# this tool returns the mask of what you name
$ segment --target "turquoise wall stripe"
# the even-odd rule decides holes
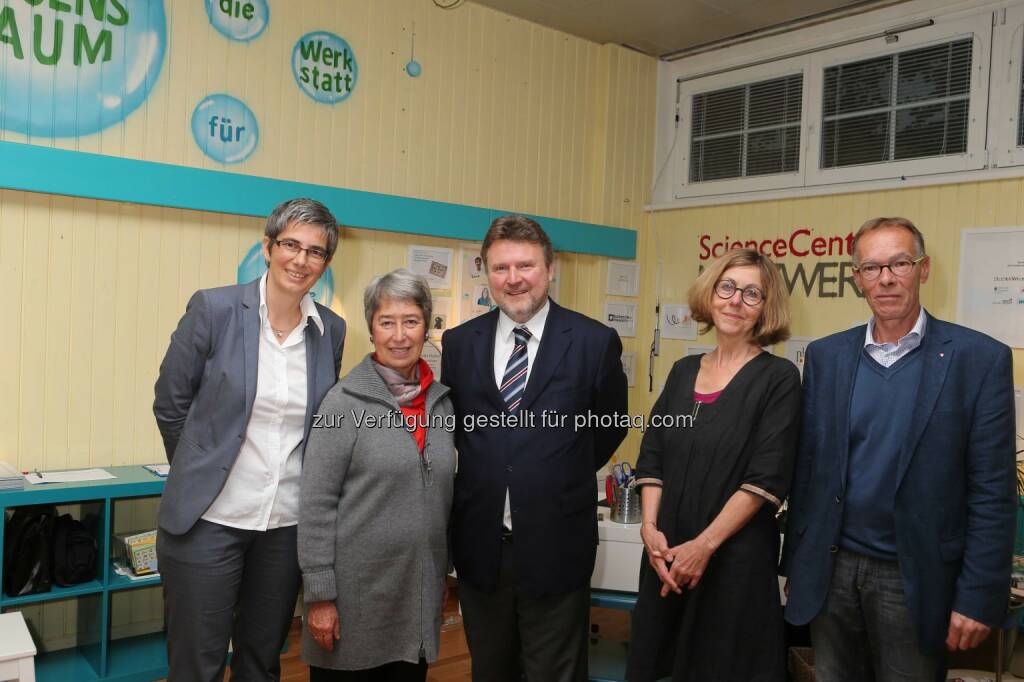
[[[343,225],[363,228],[467,240],[480,240],[492,220],[506,211],[318,185],[72,151],[27,144],[0,142],[0,187],[35,192],[239,215],[265,217],[281,200],[301,196],[315,197],[329,207]],[[531,215],[542,225],[558,250],[629,259],[636,257],[636,234],[633,230]]]

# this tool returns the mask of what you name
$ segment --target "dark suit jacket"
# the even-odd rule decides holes
[[[154,412],[171,468],[160,504],[159,527],[173,534],[186,534],[219,494],[242,445],[256,395],[259,339],[259,279],[251,283],[197,291],[191,298],[185,312],[173,334],[155,386]],[[316,303],[325,330],[322,337],[316,323],[308,323],[305,330],[307,392],[305,437],[308,437],[313,412],[338,378],[346,328],[344,320],[327,308]]]
[[[951,609],[993,627],[1001,625],[1006,613],[1016,517],[1016,485],[1014,455],[1014,407],[1010,348],[976,331],[929,317],[920,349],[924,363],[916,404],[893,473],[898,479],[895,506],[897,552],[907,603],[917,627],[920,647],[925,651],[940,652],[946,637]],[[864,325],[809,344],[803,376],[804,410],[801,438],[791,497],[782,567],[791,585],[785,618],[796,625],[809,622],[821,609],[831,581],[835,546],[839,544],[850,437],[849,426],[851,395],[865,336]]]
[[[460,580],[486,592],[495,590],[498,578],[505,492],[508,487],[513,517],[515,562],[519,584],[526,593],[537,596],[564,593],[588,586],[593,569],[597,543],[595,471],[604,465],[624,438],[626,427],[576,427],[575,416],[627,414],[627,385],[621,362],[621,344],[615,330],[551,302],[545,328],[522,401],[522,414],[533,413],[535,426],[464,428],[465,418],[498,417],[507,411],[495,382],[493,359],[498,310],[492,311],[446,332],[443,337],[442,381],[452,389],[451,395],[460,426],[455,438],[459,456],[452,521],[454,563]],[[565,425],[543,427],[540,414],[546,410],[565,416]]]

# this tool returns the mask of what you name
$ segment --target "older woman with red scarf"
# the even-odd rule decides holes
[[[400,269],[374,279],[364,293],[364,308],[374,350],[327,394],[318,410],[306,449],[301,486],[298,543],[299,563],[303,573],[305,612],[302,657],[310,666],[310,682],[333,681],[426,680],[427,664],[436,660],[448,562],[447,533],[456,463],[453,435],[454,415],[447,388],[434,380],[430,367],[421,358],[432,308],[429,284],[421,277]]]

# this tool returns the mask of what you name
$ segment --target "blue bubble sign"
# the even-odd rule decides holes
[[[146,100],[160,73],[167,45],[166,19],[163,0],[48,1],[21,0],[17,2],[4,2],[0,14],[0,127],[21,134],[45,137],[77,137],[95,133],[123,120]]]
[[[213,94],[203,99],[194,110],[191,123],[193,135],[197,145],[209,157],[222,163],[231,164],[239,163],[247,159],[257,147],[259,138],[259,130],[255,115],[244,102],[227,94]]]
[[[356,85],[358,76],[358,67],[354,53],[347,41],[337,35],[323,31],[316,31],[303,36],[294,47],[292,59],[293,72],[297,83],[303,92],[318,102],[333,104],[343,101],[349,97]]]
[[[269,7],[266,0],[205,0],[206,10],[211,24],[219,32],[228,38],[237,41],[248,42],[258,37],[265,29],[269,22]]]
[[[249,250],[239,265],[237,271],[237,284],[243,284],[254,281],[263,275],[268,269],[262,251],[262,241],[257,241]],[[317,303],[330,307],[334,296],[334,280],[331,268],[326,268],[317,282],[309,292]]]

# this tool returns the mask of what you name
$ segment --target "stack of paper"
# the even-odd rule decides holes
[[[24,486],[24,478],[13,466],[3,461],[0,461],[0,490],[22,489]]]

